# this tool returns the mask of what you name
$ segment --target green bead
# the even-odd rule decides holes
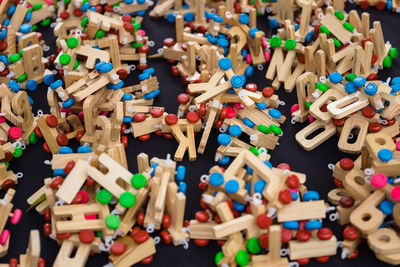
[[[21,82],[26,80],[27,78],[27,74],[25,73],[23,74],[19,77],[17,79],[18,82]]]
[[[9,162],[4,162],[5,165],[8,170],[9,164]]]
[[[322,25],[323,26],[320,26],[319,30],[321,31],[319,32],[325,33],[327,35],[331,34],[330,33],[330,31],[326,26]]]
[[[21,156],[23,152],[22,148],[15,148],[14,151],[13,155],[12,153],[13,157],[13,158],[17,158],[21,157]]]
[[[280,46],[282,41],[280,40],[282,39],[278,36],[273,36],[275,37],[272,37],[270,41],[270,45],[275,48]]]
[[[260,124],[259,126],[258,124],[258,129],[261,133],[262,132],[266,134],[268,134],[272,131],[269,129],[270,128],[265,125]]]
[[[96,234],[97,237],[101,239],[102,239],[102,235],[101,231],[97,231]]]
[[[20,56],[21,57],[23,57],[23,50],[21,48],[18,53]]]
[[[130,192],[125,192],[121,194],[119,198],[119,203],[120,203],[122,207],[126,208],[130,208],[131,207],[135,204],[136,200],[135,196]]]
[[[339,48],[342,46],[342,45],[339,40],[338,41],[335,37],[331,38],[333,39],[334,43],[335,46]]]
[[[137,22],[133,23],[134,29],[135,30],[139,30],[141,28],[141,24],[139,23],[135,23]]]
[[[296,45],[296,41],[293,39],[288,39],[286,40],[284,45],[287,50],[291,50],[295,49]]]
[[[114,7],[118,7],[119,5],[119,3],[117,3],[112,6]]]
[[[30,8],[26,11],[32,13],[33,9],[32,11],[32,8]]]
[[[131,179],[131,183],[132,185],[135,189],[139,189],[145,187],[146,187],[147,183],[146,177],[143,174],[137,173],[136,174],[135,173]]]
[[[340,20],[343,20],[344,18],[344,17],[343,13],[338,10],[337,9],[334,13],[336,17]]]
[[[97,201],[102,204],[109,204],[112,200],[113,196],[112,195],[109,191],[105,189],[102,189],[97,192],[96,197]]]
[[[83,0],[82,3],[82,5],[86,3],[88,0]]]
[[[383,61],[383,66],[386,68],[390,68],[392,64],[392,61],[390,56],[386,56]]]
[[[100,29],[100,31],[99,29],[96,33],[96,38],[99,39],[103,38],[105,33],[105,31]]]
[[[259,239],[254,237],[255,238],[250,238],[247,243],[247,248],[249,252],[253,254],[257,254],[261,252],[262,249],[259,243]]]
[[[258,156],[259,154],[259,152],[257,148],[255,147],[250,147],[249,150],[251,152],[255,155]]]
[[[236,263],[240,266],[245,266],[249,264],[250,257],[249,256],[248,252],[244,250],[239,251],[236,255]]]
[[[142,44],[144,43],[139,43],[133,42],[132,45],[133,48],[138,48],[144,45]]]
[[[120,220],[119,217],[113,214],[109,214],[111,215],[108,215],[105,219],[106,224],[108,228],[112,229],[116,229],[118,228],[120,224]]]
[[[222,251],[218,252],[215,256],[214,261],[215,259],[215,263],[217,266],[220,261],[224,256]]]
[[[88,17],[84,17],[86,18],[82,19],[81,24],[82,27],[86,27],[88,23]]]
[[[9,56],[9,62],[12,63],[16,62],[21,59],[21,56],[18,54],[13,54]]]
[[[348,30],[348,31],[353,32],[354,28],[354,26],[347,22],[344,22],[343,26]]]
[[[352,73],[349,73],[345,75],[345,80],[349,82],[353,81],[356,77],[357,79],[357,75],[356,75]]]
[[[37,144],[39,140],[39,138],[34,134],[36,133],[32,132],[29,137],[29,143],[32,144]]]
[[[253,5],[255,4],[254,0],[250,0],[249,2],[252,6]]]
[[[316,88],[323,92],[326,92],[329,88],[326,84],[322,83],[318,83],[320,82],[316,83]]]
[[[398,49],[396,48],[391,48],[389,51],[389,55],[392,59],[396,59],[398,56]]]
[[[32,25],[31,29],[32,31],[36,31],[38,27],[36,24],[34,25]]]
[[[71,59],[71,58],[68,54],[64,53],[59,57],[59,62],[63,65],[68,65],[70,63]]]
[[[76,59],[73,67],[73,70],[77,69],[79,65],[79,61],[77,60]]]
[[[41,9],[43,5],[41,4],[43,3],[38,3],[32,6],[32,10],[35,11]]]
[[[75,37],[71,37],[67,39],[67,44],[68,48],[72,49],[78,46],[79,42],[79,40]]]
[[[134,18],[132,18],[132,23],[136,23],[136,19]]]
[[[279,127],[275,125],[271,124],[270,127],[271,130],[274,134],[279,135],[282,133],[282,129]]]
[[[306,102],[306,108],[309,109],[311,107],[312,103],[313,102]]]
[[[64,0],[65,5],[66,4],[69,4],[71,0]]]
[[[48,26],[48,24],[49,26],[51,22],[50,18],[46,18],[46,19],[40,22],[40,25],[44,27]]]

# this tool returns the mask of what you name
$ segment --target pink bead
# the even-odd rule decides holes
[[[396,144],[396,150],[400,151],[400,141],[397,141]]]
[[[296,112],[299,108],[299,104],[295,104],[291,107],[291,111],[289,112],[293,113]]]
[[[371,183],[374,187],[379,188],[380,188],[384,187],[387,183],[387,179],[386,175],[379,173],[375,174],[371,177]],[[400,191],[399,192],[400,194]]]
[[[78,116],[81,121],[83,122],[84,120],[84,115],[82,111],[80,112],[79,112]]]
[[[391,195],[394,200],[399,201],[400,201],[400,185],[399,185],[395,187],[394,187],[391,192]]]
[[[234,105],[236,109],[240,110],[244,109],[244,108],[241,103],[235,103]]]
[[[237,114],[235,109],[231,108],[232,107],[228,107],[227,110],[226,118],[234,118],[236,115]]]
[[[290,188],[289,187],[289,191],[294,193],[298,193],[298,188],[292,188],[294,189]]]
[[[10,234],[9,230],[6,230],[6,229],[2,231],[0,238],[0,244],[2,245],[6,244],[7,241],[10,235]]]
[[[316,119],[311,115],[309,115],[308,117],[309,123],[311,123]]]
[[[143,38],[146,34],[146,32],[144,30],[140,29],[138,31]]]
[[[267,64],[268,63],[269,63],[271,59],[271,53],[267,51],[265,53],[264,51],[264,56]]]
[[[104,111],[99,114],[102,116],[106,116],[107,117],[109,113],[108,111]]]
[[[28,8],[32,8],[32,5],[28,4],[27,7]]]
[[[252,59],[250,54],[247,54],[246,57],[246,62],[247,64],[251,64],[252,63]]]
[[[20,220],[22,215],[22,211],[19,209],[15,209],[13,213],[13,216],[10,221],[13,224],[18,224],[18,223]]]
[[[47,4],[51,5],[55,4],[50,0],[45,0]]]
[[[83,199],[81,203],[82,204],[84,204],[88,202],[89,200],[89,198],[88,193],[82,190],[81,190],[77,193],[83,197]]]
[[[85,219],[88,220],[96,220],[97,218],[98,217],[94,214],[88,214],[90,215],[85,215]]]
[[[263,37],[261,40],[263,49],[266,49],[268,46],[268,42],[266,37]]]

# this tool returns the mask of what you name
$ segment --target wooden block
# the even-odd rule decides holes
[[[256,226],[256,220],[255,216],[248,214],[243,216],[242,216],[232,220],[216,225],[212,228],[213,231],[216,238],[221,238],[242,231],[242,230],[246,230],[246,237],[249,238],[255,237],[259,235],[259,232]]]
[[[331,122],[327,124],[325,124],[322,122],[317,120],[310,124],[306,127],[304,128],[295,135],[296,140],[299,144],[301,146],[307,151],[313,150],[315,148],[327,140],[331,137],[336,133],[336,126]],[[321,128],[325,129],[320,133],[311,139],[306,138],[316,131]]]
[[[346,120],[342,130],[338,144],[339,150],[348,153],[360,153],[366,137],[368,133],[368,127],[369,125],[368,121],[360,117],[358,118],[351,117]],[[356,138],[356,142],[349,143],[348,141],[350,134],[353,134],[354,138]],[[352,133],[353,129],[358,131],[357,138],[354,133]]]
[[[43,115],[36,121],[47,144],[50,150],[53,154],[55,154],[59,151],[60,147],[57,142],[56,140],[57,134],[58,136],[58,131],[54,128],[49,127],[46,122],[46,119],[48,115]]]
[[[396,232],[393,229],[389,228],[381,228],[368,235],[368,238],[367,238],[369,246],[375,253],[382,254],[390,254],[399,253],[400,245],[400,239]]]
[[[156,251],[153,238],[150,237],[148,240],[143,243],[139,244],[134,243],[127,246],[127,249],[124,254],[123,254],[119,256],[110,256],[110,260],[112,261],[113,266],[117,267],[121,267],[130,266],[139,262],[143,259],[148,257],[154,254]]]
[[[362,170],[353,168],[350,172],[349,171],[346,175],[343,182],[344,186],[348,191],[348,192],[354,199],[359,200],[363,200],[367,198],[370,194],[372,189],[371,185],[367,184],[364,179],[365,175],[365,174]]]
[[[278,218],[278,222],[292,221],[299,220],[309,220],[325,218],[326,214],[325,208],[326,209],[325,203],[322,199],[318,201],[302,202],[293,202],[287,205],[285,205],[277,212]]]
[[[37,230],[31,230],[30,233],[28,246],[26,255],[20,255],[20,266],[23,267],[36,267],[38,264],[41,249],[39,231]]]
[[[354,112],[363,108],[369,104],[368,98],[363,94],[359,91],[356,92],[340,99],[331,103],[327,106],[328,111],[333,118],[338,119],[344,118]]]
[[[66,203],[70,204],[85,182],[88,177],[88,173],[89,163],[80,159],[79,158],[74,167],[65,179],[57,191],[56,194],[57,197],[62,200]]]
[[[316,237],[312,237],[311,239],[306,242],[301,242],[293,240],[289,242],[289,246],[290,252],[289,259],[293,260],[305,258],[311,258],[325,256],[335,255],[337,250],[337,240],[335,236],[333,236],[328,240],[320,240]]]

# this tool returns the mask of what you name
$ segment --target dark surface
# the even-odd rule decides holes
[[[301,124],[291,125],[289,119],[282,127],[284,134],[279,141],[280,145],[271,153],[273,166],[286,161],[294,171],[307,173],[307,185],[309,189],[318,191],[325,199],[328,192],[335,187],[328,164],[335,163],[347,154],[338,152],[337,145],[338,138],[333,137],[313,151],[307,152],[300,148],[294,138],[295,133],[305,126]],[[27,209],[26,199],[39,188],[43,185],[43,179],[52,176],[51,168],[44,164],[44,160],[51,159],[51,155],[44,152],[41,147],[42,141],[38,144],[28,146],[21,158],[12,160],[10,167],[14,172],[23,172],[24,176],[16,187],[16,194],[13,202],[14,208]],[[30,229],[39,229],[41,233],[41,256],[45,258],[48,266],[52,265],[58,252],[59,247],[56,242],[43,236],[43,227],[44,219],[32,209],[29,213],[23,215],[22,219],[18,225],[6,224],[11,233],[10,247],[7,255],[0,262],[8,262],[10,257],[17,257],[26,251]],[[154,262],[148,266],[214,266],[214,255],[220,250],[214,241],[207,247],[197,247],[191,242],[188,250],[178,247],[161,245],[157,245],[157,252],[154,256]],[[201,193],[197,186],[201,175],[207,172],[209,168],[215,164],[213,159],[217,145],[216,141],[217,131],[213,129],[204,155],[198,155],[198,160],[194,162],[188,162],[186,158],[181,164],[186,167],[187,196],[186,213],[185,219],[192,219],[196,211],[200,209],[199,201]],[[165,60],[149,60],[150,67],[154,67],[160,84],[161,93],[154,105],[165,106],[167,112],[175,113],[178,106],[176,96],[185,90],[179,79],[171,75],[170,66]],[[136,155],[142,152],[148,153],[150,157],[165,157],[169,152],[172,156],[178,146],[175,140],[170,141],[158,136],[153,135],[148,142],[141,142],[129,136],[129,145],[126,151],[128,160],[129,168],[132,172],[136,171]],[[370,7],[371,20],[381,20],[385,39],[391,42],[394,47],[400,48],[400,38],[398,34],[399,21],[399,15],[386,11],[379,11]],[[391,266],[378,261],[366,245],[361,245],[359,258],[352,260],[341,260],[338,255],[331,258],[329,262],[324,264],[313,261],[307,266],[364,266]],[[175,37],[174,26],[163,19],[151,20],[146,16],[143,23],[143,27],[151,38],[156,44],[152,50],[153,54],[162,44],[162,40],[167,37]],[[28,93],[34,100],[34,114],[39,108],[48,113],[45,87],[41,86],[37,91]],[[290,106],[297,102],[295,93],[287,94],[282,90],[278,90],[279,97],[287,104],[278,109],[290,119]],[[38,28],[44,35],[47,45],[52,46],[52,50],[46,53],[46,57],[54,52],[55,40],[50,28]],[[89,258],[86,266],[102,266],[108,262],[107,255],[103,253]],[[257,71],[250,81],[255,83],[261,88],[271,84],[265,78],[265,70]],[[393,76],[400,71],[400,65],[398,61],[393,63],[391,70],[380,71],[379,78],[384,79]],[[326,219],[324,224],[333,229],[339,240],[342,240],[340,228],[336,223],[329,223]],[[126,86],[138,83],[137,71],[126,80]],[[258,21],[259,28],[269,33],[265,16]],[[200,134],[196,137],[198,145]]]

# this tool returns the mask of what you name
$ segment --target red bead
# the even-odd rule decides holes
[[[347,226],[343,231],[343,234],[344,238],[350,241],[354,241],[355,240],[359,237],[359,233],[357,229],[355,227],[351,226]]]
[[[50,186],[53,189],[57,189],[59,185],[63,182],[63,178],[60,176],[58,176],[54,178],[51,183]]]
[[[64,172],[67,174],[69,174],[71,170],[72,170],[75,165],[75,161],[74,160],[70,160],[64,168]]]
[[[324,263],[328,262],[330,258],[330,256],[323,256],[319,257],[316,257],[315,259],[317,262]]]
[[[226,240],[217,240],[217,245],[221,247],[222,246],[226,243]]]
[[[78,131],[76,137],[76,141],[79,142],[80,142],[81,138],[83,137],[84,133],[83,131]]]
[[[270,217],[266,215],[268,214],[263,213],[258,216],[256,220],[257,226],[261,229],[267,229],[272,225],[273,219]]]
[[[121,17],[122,21],[131,23],[132,21],[132,16],[128,14],[125,14]]]
[[[372,73],[368,76],[367,77],[367,81],[371,81],[378,80],[378,75],[376,73]]]
[[[289,164],[287,163],[281,163],[277,165],[278,170],[279,169],[286,170],[291,170],[291,168]]]
[[[207,212],[203,211],[199,211],[195,213],[195,219],[200,222],[203,223],[207,222],[209,219],[209,214]]]
[[[144,243],[149,238],[149,234],[144,230],[140,230],[138,231],[133,234],[133,238],[136,243],[139,244]]]
[[[164,109],[163,109],[159,107],[156,107],[152,109],[151,112],[150,111],[152,117],[156,118],[162,116],[164,112]]]
[[[141,226],[143,225],[144,221],[145,215],[144,211],[139,211],[137,217],[137,224]]]
[[[354,200],[351,196],[343,196],[339,201],[340,206],[344,207],[345,208],[349,208],[353,206],[355,201]]]
[[[46,223],[43,225],[44,235],[45,237],[49,237],[52,231],[52,228],[50,223]]]
[[[71,234],[72,233],[66,232],[68,233],[56,234],[56,238],[60,240],[65,240],[69,239],[69,238]]]
[[[190,123],[196,123],[200,118],[197,112],[191,111],[193,112],[188,112],[186,116],[186,120]]]
[[[45,221],[48,222],[52,221],[51,220],[51,211],[48,207],[47,209],[45,209],[43,213]]]
[[[141,141],[148,141],[150,139],[151,135],[150,134],[147,134],[140,136],[137,138]]]
[[[327,112],[327,104],[323,104],[320,108],[320,111],[323,112]]]
[[[134,114],[133,118],[134,122],[141,122],[145,120],[146,118],[146,114],[144,113],[140,113],[142,112]]]
[[[301,242],[305,242],[309,240],[311,236],[308,230],[298,230],[296,234],[296,239]]]
[[[155,133],[154,131],[155,135],[160,136],[164,135],[163,134],[161,130],[157,130]]]
[[[149,264],[153,262],[154,256],[152,255],[149,256],[141,260],[141,264]]]
[[[177,100],[180,104],[187,104],[190,100],[190,96],[188,94],[182,93],[178,95]]]
[[[264,89],[263,87],[262,93],[264,97],[269,98],[274,95],[274,89],[271,87],[265,87]]]
[[[210,241],[207,239],[194,239],[194,241],[195,245],[200,247],[204,247],[208,245]]]
[[[22,135],[22,130],[18,127],[14,126],[14,127],[9,128],[8,133],[9,137],[15,140],[20,138]]]
[[[288,204],[292,202],[292,196],[291,192],[287,189],[284,189],[279,192],[279,201],[284,204]]]
[[[343,188],[343,182],[338,179],[334,178],[334,182],[337,187],[342,188]]]
[[[46,142],[44,142],[42,146],[43,150],[47,153],[51,153],[51,152]]]
[[[122,242],[118,241],[117,241],[115,242],[114,242],[110,249],[110,253],[113,255],[118,256],[123,254],[126,250],[126,244]]]
[[[252,92],[256,92],[258,88],[256,84],[252,83],[248,83],[248,85],[247,83],[245,89]]]
[[[205,103],[201,103],[198,109],[198,113],[200,117],[203,117],[205,115],[206,111],[206,105]]]
[[[359,254],[359,250],[356,249],[350,257],[349,259],[353,259],[357,258]]]
[[[53,115],[48,115],[46,118],[46,122],[48,126],[53,128],[57,126],[58,125],[58,121],[57,117],[56,117]]]
[[[387,120],[387,122],[386,126],[391,126],[395,124],[396,123],[396,119],[394,118],[390,120]]]
[[[368,42],[372,42],[372,39],[370,38],[364,38],[361,42],[363,48],[364,48],[366,43]]]
[[[79,17],[83,15],[83,13],[80,8],[77,8],[73,10],[73,12],[74,16]]]
[[[128,74],[128,72],[124,69],[120,69],[117,71],[117,75],[118,73],[119,78],[123,80],[127,78]]]
[[[203,191],[207,190],[208,186],[208,184],[206,183],[201,182],[198,184],[199,190]]]
[[[1,160],[4,162],[10,162],[12,160],[13,156],[11,152],[7,150],[4,152],[5,155],[3,159]]]
[[[124,29],[129,32],[133,30],[134,28],[133,24],[132,23],[124,22],[123,25]]]
[[[332,117],[332,122],[336,127],[340,127],[343,126],[345,122],[345,118],[337,119],[333,119]]]
[[[225,119],[228,112],[228,108],[227,107],[223,107],[221,110],[219,119],[221,120]]]
[[[198,33],[202,33],[203,34],[207,32],[207,28],[205,26],[201,25],[197,26],[196,30]]]
[[[163,44],[168,47],[173,47],[171,46],[175,45],[175,40],[172,38],[166,38],[165,40],[164,38]]]
[[[90,187],[94,186],[95,182],[95,180],[89,177],[90,178],[87,178],[86,182],[86,186]]]
[[[283,228],[281,231],[281,241],[282,243],[286,243],[290,241],[292,239],[293,235],[291,231],[292,230],[286,229],[288,228]]]
[[[1,189],[7,192],[10,188],[14,189],[15,187],[15,183],[14,181],[10,179],[6,179],[3,183],[2,182]]]
[[[340,167],[344,170],[349,171],[353,169],[354,165],[354,161],[348,158],[342,158],[339,163]]]
[[[93,231],[91,230],[81,230],[79,234],[79,238],[82,243],[89,244],[95,239],[95,235]]]
[[[269,245],[269,237],[268,233],[266,233],[262,234],[259,238],[259,243],[262,248],[267,249],[268,249]]]
[[[163,137],[168,140],[173,140],[174,138],[173,134],[169,133],[163,133]]]
[[[371,65],[373,65],[377,62],[377,58],[376,54],[372,54],[371,59]]]
[[[216,124],[215,127],[217,129],[218,129],[222,126],[223,122],[223,119],[219,119]]]
[[[304,258],[303,259],[299,259],[295,260],[299,263],[299,265],[303,266],[301,265],[305,265],[309,264],[310,260],[309,258]]]
[[[375,133],[379,132],[382,128],[382,125],[378,122],[374,122],[370,123],[368,127],[368,131],[371,133]]]
[[[138,48],[140,54],[141,53],[147,53],[151,50],[150,49],[148,45],[144,45]]]
[[[384,10],[386,6],[386,2],[381,0],[382,1],[378,1],[376,4],[376,8],[381,11],[382,10]]]
[[[162,227],[166,229],[167,229],[171,226],[170,225],[171,218],[169,214],[164,214],[162,220]]]
[[[178,77],[180,73],[179,72],[179,68],[178,70],[177,66],[171,66],[171,72],[174,77]]]
[[[214,220],[217,224],[221,224],[222,222],[222,221],[218,214],[215,214],[214,219]]]
[[[368,106],[364,108],[363,107],[362,112],[363,116],[368,117],[366,118],[371,118],[375,116],[375,112],[376,113],[374,108],[370,106]]]
[[[305,64],[305,55],[304,54],[300,54],[297,58],[298,62],[302,64]]]
[[[178,122],[178,118],[177,115],[173,114],[168,114],[165,118],[165,122],[169,125],[174,125]]]
[[[163,230],[161,231],[160,232],[160,237],[162,241],[165,245],[169,245],[171,242],[172,241],[171,238],[170,234],[167,231]]]
[[[70,16],[69,12],[64,10],[64,11],[61,12],[59,16],[64,20],[67,20]]]
[[[207,203],[206,203],[202,197],[200,199],[200,204],[201,208],[205,210],[209,208]]]
[[[46,262],[44,258],[39,258],[37,267],[45,267],[46,266]]]
[[[322,240],[329,240],[333,235],[332,231],[328,228],[320,228],[317,233],[317,237]]]
[[[359,6],[363,9],[367,9],[369,7],[369,3],[368,0],[360,0],[358,3]]]
[[[286,179],[286,184],[289,188],[293,189],[297,189],[300,185],[300,183],[299,179],[296,175],[292,174],[293,175],[289,175]]]
[[[11,258],[9,261],[9,267],[18,267],[18,259],[16,258]]]
[[[69,141],[67,136],[65,134],[61,133],[57,135],[56,139],[57,143],[61,146],[66,146],[68,145],[68,141]]]

